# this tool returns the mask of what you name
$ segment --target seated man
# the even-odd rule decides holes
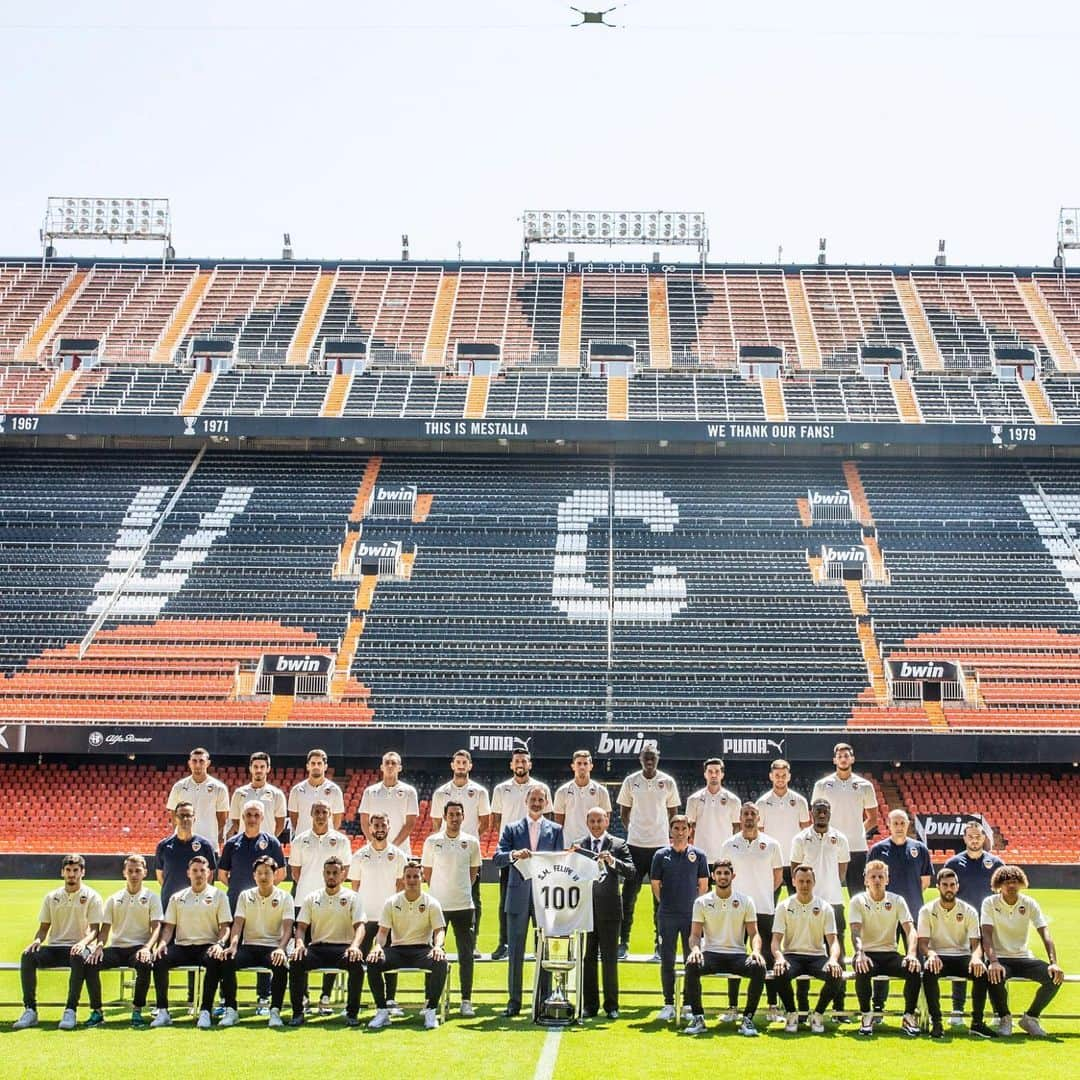
[[[425,1007],[422,1013],[426,1030],[438,1027],[437,1008],[446,982],[448,967],[443,947],[446,923],[440,904],[431,894],[421,893],[422,873],[420,865],[413,862],[406,865],[404,872],[404,889],[386,900],[379,921],[379,929],[368,957],[368,977],[377,1012],[368,1026],[373,1029],[382,1029],[390,1023],[384,979],[385,973],[404,967],[421,968],[428,972],[425,978]],[[392,938],[394,944],[386,946],[388,937]]]
[[[753,1020],[765,984],[766,968],[753,898],[733,890],[734,868],[731,859],[723,858],[713,863],[714,890],[697,898],[693,905],[690,946],[685,969],[686,1000],[693,1017],[684,1032],[689,1035],[696,1035],[706,1031],[701,988],[701,975],[721,973],[748,977],[749,985],[739,1033],[750,1038],[758,1035]],[[750,944],[750,953],[745,952],[747,940]]]
[[[39,913],[39,926],[34,938],[22,953],[20,966],[24,1011],[13,1025],[13,1030],[22,1030],[37,1025],[37,971],[44,968],[71,968],[66,1006],[59,1025],[62,1030],[74,1030],[80,985],[72,965],[73,956],[82,952],[97,936],[103,917],[103,906],[99,894],[82,883],[85,872],[85,860],[81,855],[71,854],[64,857],[62,864],[63,886],[47,893],[42,902]],[[100,1015],[91,1022],[101,1023]]]
[[[990,1000],[1001,1021],[998,1027],[998,1035],[1007,1036],[1012,1034],[1012,1018],[1009,1007],[1006,980],[1012,977],[1021,977],[1033,980],[1039,985],[1031,1004],[1019,1021],[1019,1027],[1030,1036],[1043,1037],[1047,1034],[1037,1020],[1055,996],[1064,980],[1064,972],[1057,962],[1055,945],[1048,930],[1048,921],[1034,899],[1019,890],[1029,887],[1025,872],[1018,866],[1004,865],[995,870],[991,880],[992,894],[983,901],[981,913],[982,948],[987,970]],[[1035,928],[1045,946],[1049,963],[1037,959],[1026,944],[1031,926]]]
[[[209,880],[210,868],[208,858],[196,855],[188,864],[187,875],[191,885],[170,897],[161,926],[159,942],[154,952],[154,979],[157,1013],[150,1026],[157,1029],[172,1023],[168,1008],[169,972],[176,967],[201,966],[206,970],[197,1027],[203,1030],[211,1028],[211,1011],[229,934],[231,914],[225,892],[214,887]],[[237,1010],[225,1008],[220,1023],[223,1027],[233,1026],[238,1020]]]
[[[308,974],[312,969],[331,968],[345,970],[347,974],[346,1024],[351,1027],[357,1027],[364,967],[362,947],[365,931],[365,916],[361,897],[353,891],[342,889],[346,869],[343,859],[333,854],[323,864],[324,887],[309,894],[302,903],[293,928],[294,947],[290,977],[291,1027],[304,1024],[304,1002],[308,988]],[[305,936],[310,928],[310,944],[305,944]]]
[[[222,975],[223,997],[226,1008],[237,1009],[236,971],[251,968],[271,968],[269,1027],[283,1027],[280,1012],[284,1002],[288,975],[288,959],[285,949],[292,935],[293,907],[291,895],[275,885],[278,867],[273,856],[265,855],[255,859],[253,866],[255,886],[240,893],[233,921],[226,956],[228,963]]]
[[[853,944],[856,991],[862,1016],[859,1036],[873,1037],[875,1021],[879,1022],[886,994],[879,988],[888,984],[873,984],[873,977],[883,975],[904,978],[904,1013],[901,1025],[902,1032],[909,1037],[918,1037],[920,1029],[915,1015],[921,984],[916,934],[906,900],[899,894],[888,892],[889,869],[884,861],[875,859],[867,863],[863,873],[867,890],[852,897],[849,904],[848,921]],[[903,956],[897,951],[897,941],[901,931],[905,948]]]
[[[799,1016],[796,1007],[792,982],[802,974],[820,980],[823,984],[815,1011],[810,1014],[811,1031],[816,1034],[824,1033],[823,1014],[829,1003],[841,1000],[843,974],[833,906],[814,894],[815,874],[813,867],[803,864],[793,870],[794,895],[788,897],[778,905],[773,924],[774,975],[777,980],[777,992],[786,1012],[785,1031],[792,1034],[798,1031]]]
[[[957,871],[946,865],[937,872],[938,899],[922,906],[917,919],[917,931],[919,955],[923,962],[923,989],[931,1022],[931,1038],[942,1038],[944,1034],[940,1001],[940,980],[942,976],[973,980],[971,1034],[985,1038],[996,1037],[996,1033],[984,1023],[984,1013],[987,994],[986,969],[982,959],[981,934],[978,914],[972,906],[958,898],[959,880]],[[954,1005],[958,997],[953,994]]]
[[[143,1014],[148,995],[153,965],[153,954],[163,917],[159,893],[146,889],[143,883],[147,873],[146,861],[141,854],[130,854],[124,861],[125,887],[112,895],[105,902],[102,923],[97,939],[89,945],[85,953],[76,954],[72,959],[73,975],[77,981],[76,1000],[81,992],[82,981],[87,983],[91,1010],[88,1027],[103,1022],[100,973],[103,969],[134,968],[136,975],[133,995],[131,1023],[133,1027],[143,1027],[146,1023]]]

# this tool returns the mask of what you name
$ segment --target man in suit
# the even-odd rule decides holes
[[[604,1012],[611,1019],[617,1019],[619,1004],[618,971],[619,935],[622,915],[620,881],[635,874],[632,855],[625,841],[608,833],[609,813],[599,805],[591,808],[586,815],[587,835],[572,846],[575,851],[594,857],[606,872],[592,887],[594,930],[587,935],[584,960],[582,995],[583,1013],[585,1017],[597,1016],[600,1005],[597,964],[602,963],[603,1003]]]
[[[512,1017],[519,1015],[521,1008],[523,971],[526,937],[530,919],[535,923],[532,899],[532,883],[515,870],[515,864],[530,857],[533,851],[564,851],[563,830],[543,816],[549,802],[545,788],[535,785],[526,794],[526,817],[504,825],[494,859],[497,867],[511,867],[504,906],[507,918],[507,934],[509,950],[508,977],[508,1004],[502,1015]]]

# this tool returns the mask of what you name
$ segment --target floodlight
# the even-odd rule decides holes
[[[94,197],[52,196],[48,198],[42,237],[47,249],[51,249],[55,239],[154,240],[164,241],[171,248],[171,215],[168,199],[144,197]]]
[[[636,211],[528,210],[521,215],[525,252],[532,243],[560,243],[574,240],[612,245],[627,245],[651,242],[679,245],[696,246],[703,258],[708,246],[708,233],[704,214],[698,212]]]

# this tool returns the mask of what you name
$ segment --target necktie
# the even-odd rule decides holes
[[[593,845],[593,850],[595,854],[599,854],[601,849],[601,840],[598,838],[594,838]]]

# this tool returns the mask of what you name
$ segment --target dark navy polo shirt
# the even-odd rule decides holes
[[[223,846],[219,869],[229,871],[228,896],[231,910],[235,912],[240,893],[254,886],[253,863],[259,857],[268,855],[274,859],[279,869],[286,866],[281,845],[273,836],[263,831],[254,837],[248,837],[243,831],[227,839]]]
[[[163,911],[167,907],[169,899],[176,893],[188,887],[190,882],[187,876],[188,865],[194,856],[203,856],[208,860],[211,882],[217,865],[217,855],[212,843],[204,837],[194,835],[187,841],[181,841],[175,833],[160,842],[157,846],[155,856],[157,869],[163,872],[163,880],[160,892]]]
[[[919,911],[924,904],[921,877],[926,875],[932,879],[933,870],[928,849],[922,842],[909,838],[902,844],[895,844],[890,837],[873,845],[868,854],[868,862],[876,859],[884,862],[889,867],[889,878],[887,889],[903,897],[907,903],[913,922],[917,919]]]
[[[979,911],[983,899],[991,894],[990,880],[995,870],[1004,864],[1003,860],[990,852],[984,851],[976,858],[970,857],[965,850],[946,861],[944,866],[955,871],[959,882],[958,896]]]
[[[656,850],[651,865],[651,878],[661,882],[658,915],[689,920],[692,914],[693,904],[699,893],[698,880],[710,878],[707,856],[700,848],[690,845],[682,852],[677,851],[670,845]]]

